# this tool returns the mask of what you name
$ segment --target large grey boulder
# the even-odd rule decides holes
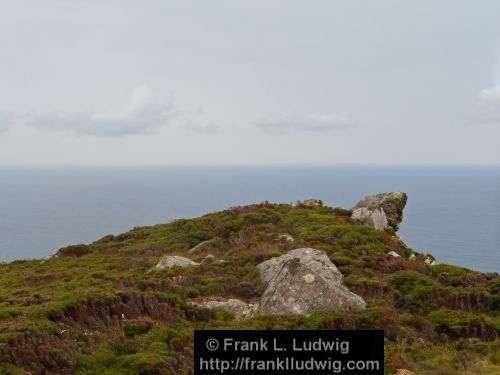
[[[157,270],[161,270],[169,268],[176,266],[180,267],[197,266],[200,264],[189,259],[184,257],[178,256],[172,255],[174,256],[166,256],[164,257],[156,264],[155,269]]]
[[[356,209],[353,209],[352,213],[351,218],[364,224],[370,226],[374,227],[376,229],[383,230],[388,227],[388,222],[387,217],[384,211],[380,208],[376,208],[375,210],[371,210],[365,207],[361,207]]]
[[[257,266],[262,281],[266,288],[260,300],[260,312],[267,314],[294,314],[309,315],[316,312],[331,310],[350,311],[357,311],[365,309],[366,304],[363,298],[351,292],[343,283],[343,276],[324,252],[310,248],[301,248],[290,251],[284,255],[262,262]]]
[[[367,225],[372,226],[378,229],[385,229],[387,226],[397,230],[403,218],[403,211],[407,201],[407,194],[403,192],[390,192],[373,195],[370,195],[364,198],[355,205],[352,210],[352,219],[359,221]]]

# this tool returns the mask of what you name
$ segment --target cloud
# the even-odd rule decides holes
[[[500,125],[500,86],[497,85],[493,87],[482,90],[479,94],[474,113],[470,115],[467,122],[473,125],[477,124],[482,125]]]
[[[106,111],[92,111],[72,112],[56,111],[41,113],[32,113],[24,117],[24,124],[45,131],[70,131],[84,135],[112,137],[149,133],[158,128],[167,125],[179,113],[174,108],[171,100],[162,98],[156,95],[146,86],[142,86],[135,89],[126,102],[117,108]]]
[[[220,132],[220,127],[207,119],[205,112],[202,108],[198,108],[197,110],[183,111],[180,113],[178,118],[176,122],[178,127],[190,131],[190,132],[208,135],[214,135]]]
[[[348,129],[354,126],[354,122],[350,117],[338,115],[326,114],[311,114],[300,117],[293,117],[287,116],[279,118],[272,118],[263,120],[256,122],[256,126],[266,133],[272,135],[283,135],[292,133],[303,132],[325,133],[335,130]]]
[[[481,91],[479,95],[479,98],[484,101],[496,101],[499,105],[500,103],[500,86],[493,86],[495,87],[488,88]]]

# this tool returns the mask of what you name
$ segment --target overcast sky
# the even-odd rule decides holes
[[[0,165],[37,164],[114,165],[245,164],[500,164],[500,1],[392,1],[214,0],[200,1],[176,0],[0,0]]]

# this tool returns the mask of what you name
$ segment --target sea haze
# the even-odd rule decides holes
[[[481,271],[500,271],[500,168],[496,167],[390,167],[356,167],[246,168],[186,168],[128,169],[68,169],[0,169],[0,260],[7,261],[19,259],[44,257],[69,244],[91,242],[106,234],[117,234],[133,227],[167,222],[176,218],[191,217],[232,206],[267,200],[286,203],[309,198],[320,198],[330,206],[352,207],[363,195],[387,191],[404,191],[410,194],[400,235],[414,250],[433,253],[439,262],[455,264]]]

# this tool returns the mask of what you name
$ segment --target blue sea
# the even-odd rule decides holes
[[[310,198],[320,198],[329,205],[350,208],[364,195],[387,191],[405,191],[410,195],[399,234],[415,250],[434,254],[438,262],[455,264],[476,270],[500,272],[500,168],[496,167],[279,167],[259,168],[241,167],[223,168],[181,167],[175,168],[120,169],[86,168],[0,169],[0,261],[45,257],[64,245],[91,242],[106,234],[117,234],[136,226],[164,223],[176,218],[192,217],[233,206],[268,200],[272,202],[290,202]]]

